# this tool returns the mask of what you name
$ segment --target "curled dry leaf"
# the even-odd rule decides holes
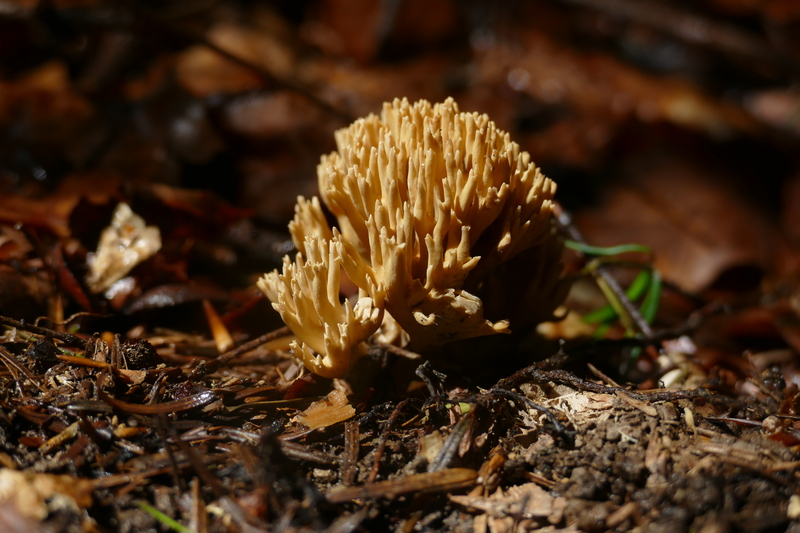
[[[120,203],[115,211],[110,225],[102,232],[96,253],[89,260],[89,273],[86,280],[89,287],[93,292],[98,293],[108,288],[127,274],[138,264],[155,254],[161,247],[161,236],[158,228],[154,226],[146,226],[144,220],[133,212],[128,204]]]

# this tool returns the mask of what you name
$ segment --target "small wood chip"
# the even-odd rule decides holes
[[[618,397],[633,407],[635,407],[648,416],[654,417],[658,416],[658,412],[656,408],[652,405],[647,403],[640,400],[636,400],[626,393],[621,391],[617,391],[616,393]]]
[[[639,504],[635,502],[628,502],[610,514],[608,516],[605,521],[606,526],[610,528],[614,528],[622,523],[628,518],[639,512]]]
[[[323,399],[313,403],[303,412],[297,416],[297,421],[312,429],[316,429],[326,427],[339,422],[352,418],[355,414],[355,410],[348,400],[345,394],[339,390],[333,390]]]
[[[343,503],[356,499],[393,498],[405,494],[419,492],[425,493],[446,491],[473,486],[477,481],[479,472],[466,468],[452,468],[435,472],[416,474],[397,479],[384,481],[353,487],[346,487],[333,490],[326,497],[329,502],[336,504]]]

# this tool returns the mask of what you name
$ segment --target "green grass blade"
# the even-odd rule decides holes
[[[610,305],[606,305],[583,316],[583,322],[589,324],[601,323],[606,324],[611,322],[617,318],[617,313]]]
[[[141,510],[147,513],[165,526],[170,528],[180,533],[194,533],[192,530],[182,525],[177,521],[144,502],[140,501],[136,504]]]
[[[651,248],[645,245],[633,244],[627,244],[608,247],[601,247],[585,244],[570,240],[566,240],[564,245],[570,249],[581,252],[588,255],[599,256],[610,256],[634,252],[652,254]]]
[[[652,324],[655,318],[659,306],[662,287],[662,279],[660,273],[654,269],[651,278],[648,289],[643,302],[640,308],[640,311],[643,317],[648,323]]]
[[[627,290],[626,294],[629,300],[635,301],[643,296],[651,285],[651,269],[647,268],[641,270]]]
[[[593,337],[596,339],[602,339],[611,327],[611,323],[601,323],[594,332]]]

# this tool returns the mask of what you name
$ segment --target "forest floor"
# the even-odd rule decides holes
[[[145,2],[0,0],[0,532],[452,531],[503,532],[543,531],[800,532],[800,206],[800,11],[794,2],[583,0],[484,3],[437,0]],[[328,380],[307,372],[288,352],[288,331],[255,283],[294,250],[286,228],[298,195],[318,195],[315,170],[321,156],[336,149],[333,132],[397,97],[442,101],[450,95],[462,110],[488,113],[558,186],[557,220],[568,245],[563,272],[576,280],[556,320],[534,330],[447,345],[424,361],[397,347],[376,344],[345,379]],[[105,271],[96,266],[103,253],[113,257]]]

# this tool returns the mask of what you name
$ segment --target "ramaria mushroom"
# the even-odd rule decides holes
[[[337,237],[328,241],[316,235],[306,235],[303,245],[304,254],[299,252],[293,264],[286,255],[284,259],[282,275],[275,271],[262,277],[258,283],[259,288],[265,293],[290,329],[301,342],[291,342],[292,351],[308,369],[324,377],[339,377],[345,374],[355,360],[366,352],[362,343],[378,329],[383,318],[384,291],[383,287],[361,280],[368,288],[360,291],[358,302],[354,305],[347,301],[342,305],[339,301],[340,272],[343,266],[347,272],[353,262],[342,260],[341,245]]]
[[[354,357],[343,355],[345,350],[363,350],[356,345],[377,330],[376,320],[383,309],[406,333],[413,349],[421,350],[455,340],[509,332],[508,320],[488,321],[479,292],[486,289],[492,271],[527,250],[525,258],[534,262],[535,281],[522,290],[532,306],[539,306],[537,317],[550,316],[565,295],[565,283],[560,282],[561,241],[554,235],[551,217],[556,186],[531,162],[530,157],[485,115],[460,112],[452,98],[434,106],[423,100],[413,104],[397,99],[384,105],[381,116],[370,115],[335,133],[338,151],[323,157],[317,171],[322,202],[337,219],[337,228],[330,229],[318,198],[300,199],[289,231],[299,252],[295,266],[285,259],[283,277],[275,272],[262,279],[261,287],[292,330],[304,343],[300,357],[309,369],[324,375],[345,374]],[[339,265],[360,289],[358,314],[338,304]],[[335,327],[345,331],[358,316],[365,320],[357,334],[323,340],[323,333]],[[323,243],[329,243],[328,264],[321,262]]]

